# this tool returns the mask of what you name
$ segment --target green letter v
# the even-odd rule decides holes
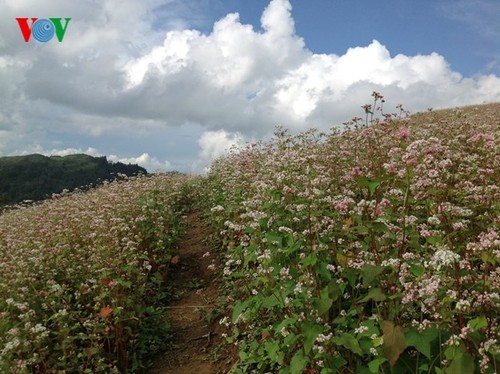
[[[69,22],[72,18],[65,18],[66,23],[64,27],[62,26],[61,19],[63,18],[48,18],[51,20],[55,27],[55,32],[59,42],[62,42],[63,39]]]

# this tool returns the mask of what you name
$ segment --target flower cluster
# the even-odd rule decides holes
[[[413,366],[411,372],[452,371],[461,366],[491,374],[499,364],[497,351],[500,332],[497,321],[500,303],[499,243],[500,199],[499,105],[472,107],[457,111],[432,111],[403,119],[384,114],[385,121],[375,120],[372,115],[377,105],[364,106],[370,125],[359,125],[359,118],[344,132],[334,128],[329,135],[312,130],[294,136],[279,127],[274,139],[238,150],[213,162],[205,188],[212,222],[217,228],[231,266],[226,268],[225,275],[235,294],[232,342],[239,342],[241,372],[257,369],[275,371],[282,367],[292,367],[294,372],[338,372],[368,365],[371,372],[385,371],[403,372]]]
[[[158,344],[154,335],[140,341],[141,330],[155,324],[156,333],[166,334],[166,327],[155,304],[156,295],[172,255],[171,246],[180,233],[178,204],[182,197],[181,186],[186,183],[184,176],[159,175],[112,182],[85,193],[65,194],[32,206],[16,209],[0,215],[0,372],[54,372],[62,370],[74,372],[99,372],[128,371],[134,349],[136,365],[140,365],[140,356],[144,346]]]

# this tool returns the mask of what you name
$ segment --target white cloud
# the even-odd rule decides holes
[[[149,172],[163,171],[167,171],[171,170],[171,166],[170,162],[166,161],[161,161],[155,157],[151,157],[148,153],[144,153],[137,157],[121,158],[115,155],[111,155],[107,157],[108,160],[114,162],[120,162],[126,164],[137,164],[142,167],[143,167]]]
[[[263,29],[273,37],[281,38],[279,37],[287,38],[295,32],[294,25],[294,21],[291,15],[292,6],[288,0],[275,0],[270,2],[270,3],[264,12],[261,18],[261,22]]]
[[[51,150],[53,151],[48,152],[49,155],[60,156],[65,156],[75,154],[85,154],[96,157],[101,155],[97,150],[91,147],[90,147],[85,150],[74,148],[68,148],[59,150],[55,149]]]
[[[125,65],[125,69],[127,72],[129,81],[128,88],[136,86],[144,80],[145,75],[150,69],[154,68],[160,73],[164,75],[171,75],[179,72],[186,66],[187,55],[191,46],[189,46],[190,41],[200,36],[199,32],[192,30],[186,31],[173,31],[168,33],[162,46],[156,47],[146,55],[131,61]]]
[[[237,133],[232,134],[227,132],[224,130],[219,130],[217,131],[208,131],[203,133],[197,142],[200,148],[198,159],[193,165],[194,171],[199,171],[209,166],[210,163],[215,159],[225,154],[230,151],[232,147],[238,146],[242,146],[244,140],[241,134]]]
[[[372,91],[376,90],[388,95],[388,102],[395,101],[393,106],[402,103],[411,110],[416,110],[500,100],[500,79],[494,75],[465,78],[452,70],[444,57],[438,54],[408,56],[400,54],[393,57],[385,46],[375,39],[370,45],[350,48],[344,55],[326,54],[315,54],[306,49],[302,39],[295,34],[290,3],[286,0],[272,0],[263,14],[261,20],[263,32],[255,31],[251,26],[240,23],[238,14],[230,14],[215,23],[213,30],[208,36],[194,30],[180,30],[168,32],[163,43],[148,54],[129,61],[124,67],[128,80],[126,96],[147,97],[148,102],[133,108],[137,115],[165,118],[169,124],[188,122],[200,123],[209,129],[222,128],[247,134],[269,134],[277,123],[299,129],[311,126],[326,127],[351,117],[359,112],[359,107],[369,99]]]
[[[367,46],[354,46],[342,54],[316,54],[309,50],[300,36],[296,34],[289,0],[272,0],[262,14],[260,30],[241,22],[238,13],[229,14],[217,21],[209,33],[180,27],[184,22],[171,11],[173,5],[186,3],[179,0],[118,1],[112,0],[77,2],[54,0],[49,4],[33,1],[0,0],[0,14],[11,22],[0,22],[0,103],[0,150],[4,154],[31,147],[34,139],[43,139],[44,149],[94,146],[98,150],[127,156],[116,160],[131,160],[152,169],[167,169],[181,160],[197,167],[217,156],[226,147],[241,138],[258,138],[272,134],[277,123],[298,130],[310,127],[328,128],[361,113],[360,105],[371,101],[370,94],[375,90],[384,95],[389,106],[401,103],[411,111],[495,101],[500,101],[500,78],[495,75],[462,76],[451,69],[445,58],[437,53],[413,56],[391,54],[381,41],[375,40]],[[34,15],[49,16],[72,16],[64,43],[51,42],[46,45],[24,43],[13,17]],[[173,133],[189,127],[200,129],[190,142],[198,138],[199,154],[194,148],[178,157],[158,141],[145,152],[136,143],[138,139],[151,139],[161,126],[170,142]],[[166,29],[175,23],[176,29]]]

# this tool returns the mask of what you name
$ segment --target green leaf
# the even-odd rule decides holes
[[[331,369],[336,369],[338,370],[334,372],[341,372],[341,368],[348,364],[348,361],[343,358],[344,357],[339,356],[335,356],[331,357],[330,355],[329,362]],[[329,371],[330,374],[333,371]]]
[[[481,254],[481,258],[484,263],[490,263],[494,265],[495,265],[495,259],[491,252],[487,251],[483,251]]]
[[[243,302],[239,300],[235,303],[233,310],[232,317],[232,322],[235,323],[238,317],[247,306],[249,302],[250,301],[246,300]]]
[[[295,354],[292,359],[290,365],[290,372],[293,374],[302,374],[303,369],[305,369],[307,365],[308,361],[308,359],[304,354],[302,350],[298,350]]]
[[[343,276],[348,280],[349,285],[355,287],[358,282],[358,271],[352,268],[345,268],[343,272]]]
[[[265,298],[262,303],[262,307],[268,309],[280,304],[279,300],[278,299],[275,295],[272,295]]]
[[[450,360],[455,360],[461,358],[463,354],[463,349],[460,344],[459,346],[452,345],[448,347],[444,352],[446,359]]]
[[[332,301],[335,301],[339,299],[340,296],[341,298],[342,292],[342,291],[337,283],[337,282],[336,278],[335,280],[332,280],[329,285],[329,296],[331,297]]]
[[[373,196],[375,192],[377,187],[381,184],[381,181],[375,180],[371,180],[364,176],[360,176],[357,180],[358,185],[361,187],[365,187],[369,188],[370,196]]]
[[[388,227],[385,223],[378,221],[374,221],[367,223],[370,227],[371,226],[374,231],[380,233],[384,233],[389,231]]]
[[[362,267],[361,271],[363,280],[363,286],[366,287],[372,283],[372,281],[376,279],[385,269],[384,267],[380,266],[376,266],[368,264],[366,264]]]
[[[285,346],[292,346],[296,343],[299,338],[299,336],[294,334],[295,333],[291,333],[284,339],[283,344]]]
[[[475,368],[474,359],[467,353],[465,352],[457,358],[452,360],[449,366],[445,371],[446,374],[467,374],[475,372]]]
[[[358,366],[355,373],[358,374],[372,374],[372,373],[369,369],[368,367],[360,366]]]
[[[264,347],[269,358],[275,362],[276,362],[281,365],[283,364],[284,355],[283,352],[280,352],[280,346],[278,342],[274,341],[266,341]]]
[[[440,236],[430,236],[426,238],[427,242],[431,245],[437,246],[443,243],[443,238]]]
[[[373,338],[372,343],[373,347],[377,347],[383,344],[383,337],[378,337],[374,339]]]
[[[249,358],[248,354],[243,351],[241,351],[240,350],[239,355],[240,360],[244,361]]]
[[[381,357],[371,361],[368,365],[368,367],[371,373],[375,373],[375,374],[379,373],[379,369],[380,365],[387,361],[387,359],[383,357]]]
[[[405,339],[408,345],[415,347],[415,349],[424,355],[429,359],[431,359],[431,344],[433,340],[437,337],[437,333],[434,327],[421,332],[415,329],[410,330],[405,333]]]
[[[130,281],[128,281],[121,279],[117,281],[119,282],[118,283],[125,288],[131,288],[132,286],[132,282]]]
[[[382,329],[383,333],[384,342],[382,346],[385,355],[388,359],[391,366],[394,366],[402,352],[406,349],[407,345],[405,338],[404,332],[401,326],[396,326],[393,321],[383,321]]]
[[[327,286],[321,290],[320,295],[320,299],[316,301],[315,305],[320,315],[323,315],[329,311],[332,305],[333,301],[329,296],[329,287]]]
[[[482,329],[486,327],[487,327],[488,323],[486,317],[482,316],[477,317],[469,321],[469,325],[472,329],[474,332]]]
[[[368,187],[370,191],[370,195],[373,196],[375,192],[377,187],[379,186],[381,182],[379,181],[369,181],[368,183]]]
[[[417,277],[419,277],[423,276],[425,272],[425,268],[421,266],[415,265],[410,265],[410,269],[411,273]]]
[[[367,295],[358,301],[358,303],[363,303],[372,300],[377,302],[386,300],[386,296],[382,291],[380,288],[373,288],[372,290],[371,288]]]
[[[267,235],[266,240],[267,238],[267,242],[270,246],[274,242],[278,242],[278,245],[281,246],[283,237],[282,236],[280,233],[270,232]]]
[[[323,330],[323,326],[310,322],[304,322],[303,326],[303,330],[302,334],[304,338],[304,350],[306,354],[309,354],[312,349],[312,348],[317,337]]]
[[[308,266],[312,266],[316,264],[317,262],[317,257],[315,253],[308,255],[302,262],[303,265]]]
[[[350,230],[350,231],[361,234],[366,234],[370,231],[369,230],[366,226],[360,225],[356,226],[353,226]]]
[[[283,196],[283,192],[280,190],[273,190],[268,194],[275,200],[281,200],[282,196]]]
[[[335,343],[342,346],[359,355],[363,355],[363,353],[360,347],[358,342],[355,337],[347,333],[342,333],[339,337],[335,337],[331,340]]]

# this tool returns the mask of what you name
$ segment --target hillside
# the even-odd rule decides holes
[[[377,93],[364,121],[359,119],[324,134],[311,130],[294,135],[280,128],[272,139],[239,149],[214,161],[207,175],[195,177],[171,173],[119,180],[82,193],[71,194],[0,214],[0,372],[94,372],[150,373],[232,373],[327,374],[332,373],[495,374],[500,366],[500,229],[500,103],[428,112],[402,118],[397,114],[378,118],[371,111],[381,98]]]
[[[52,193],[59,193],[65,189],[70,190],[96,184],[105,180],[113,180],[118,173],[133,176],[141,173],[146,174],[146,170],[136,165],[126,165],[122,163],[109,163],[105,157],[95,157],[83,154],[79,154],[64,156],[45,156],[38,154],[23,156],[0,157],[0,205],[11,204],[26,200],[40,200],[52,195]]]
[[[225,246],[223,271],[234,302],[227,317],[221,322],[228,327],[227,342],[238,347],[240,359],[233,373],[442,373],[496,373],[500,364],[500,298],[500,231],[500,104],[493,104],[427,112],[400,119],[398,114],[377,122],[370,111],[378,106],[380,97],[374,92],[375,104],[367,108],[367,120],[353,120],[344,131],[334,130],[327,134],[310,131],[295,135],[280,129],[271,141],[254,145],[216,161],[211,167],[206,190],[211,199],[210,213],[221,243]]]

